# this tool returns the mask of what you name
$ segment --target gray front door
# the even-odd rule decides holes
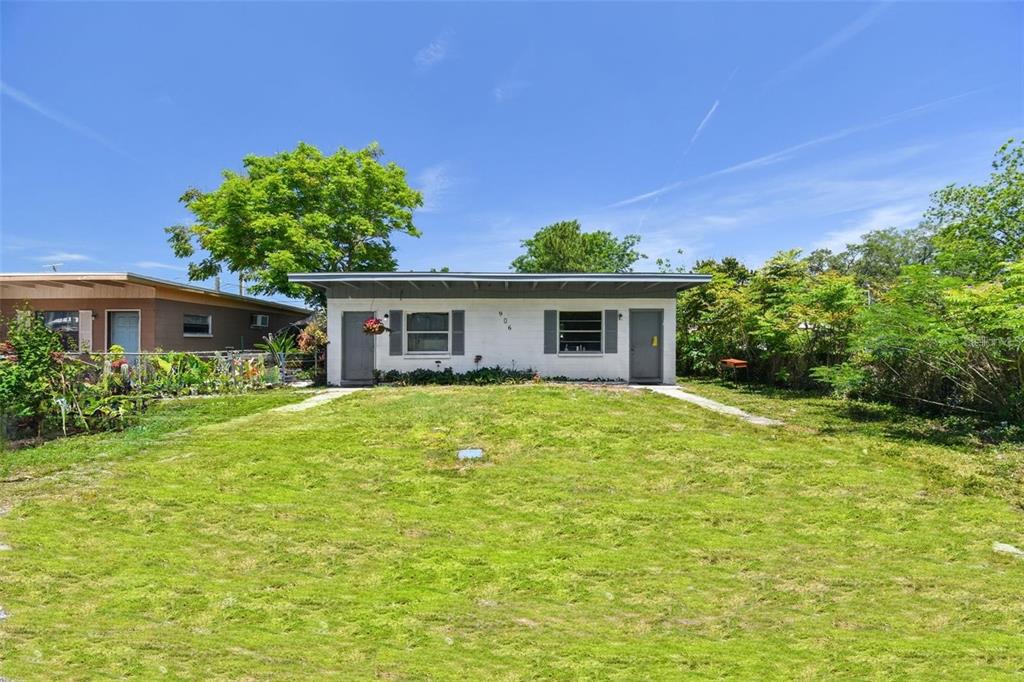
[[[663,310],[630,309],[630,381],[638,383],[662,383],[663,333],[662,328]]]
[[[362,384],[372,383],[373,377],[374,353],[374,336],[363,332],[363,324],[365,320],[374,316],[374,312],[344,312],[342,324],[342,379],[343,383]]]
[[[139,323],[139,311],[109,311],[108,316],[108,346],[120,345],[126,354],[136,354],[140,352]]]

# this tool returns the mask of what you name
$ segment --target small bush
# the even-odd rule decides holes
[[[443,370],[418,369],[407,372],[392,370],[375,373],[377,382],[398,385],[474,385],[527,383],[534,379],[535,374],[534,370],[524,370],[508,369],[497,366],[474,369],[463,373],[455,373],[450,367]]]
[[[549,382],[614,383],[622,383],[619,379],[596,378],[584,379],[575,379],[563,376],[542,377],[532,369],[517,370],[495,366],[476,369],[461,373],[455,373],[450,367],[440,370],[419,369],[405,372],[395,370],[375,371],[375,379],[377,383],[397,385],[486,385]]]
[[[54,412],[61,413],[60,400],[67,382],[63,376],[65,356],[60,335],[48,329],[37,317],[26,311],[19,311],[8,322],[8,339],[0,345],[0,414],[7,427],[13,426],[17,431],[27,431],[35,435],[40,435],[47,420]]]

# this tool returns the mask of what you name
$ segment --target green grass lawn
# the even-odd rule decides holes
[[[290,392],[166,406],[128,433],[72,439],[15,454],[0,490],[0,540],[14,549],[0,553],[0,604],[10,615],[0,623],[0,678],[45,680],[108,677],[220,679],[676,679],[685,675],[757,678],[1010,678],[1024,673],[1024,560],[992,552],[993,541],[1024,546],[1019,449],[982,449],[899,433],[827,401],[757,395],[698,384],[697,391],[788,422],[784,428],[759,427],[645,392],[527,384],[519,387],[374,389],[300,413],[265,413],[268,406],[298,398]],[[486,449],[485,461],[460,465],[453,452],[469,445]]]

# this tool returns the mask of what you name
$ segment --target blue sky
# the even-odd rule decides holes
[[[2,263],[3,271],[34,271],[59,261],[63,270],[137,271],[176,280],[185,274],[165,243],[163,227],[189,219],[176,200],[189,185],[212,190],[224,168],[237,168],[246,153],[270,154],[306,141],[327,150],[378,141],[425,194],[426,205],[415,217],[424,237],[398,240],[400,269],[505,270],[525,237],[554,220],[578,218],[586,228],[641,234],[643,252],[688,264],[701,257],[735,255],[755,265],[780,248],[838,246],[870,228],[913,225],[933,190],[949,183],[983,179],[998,145],[1024,128],[1024,5],[1017,3],[784,3],[530,4],[28,3],[2,3],[2,171]]]

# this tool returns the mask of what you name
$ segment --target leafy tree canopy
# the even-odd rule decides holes
[[[555,222],[541,229],[532,237],[521,242],[526,252],[513,260],[511,266],[516,272],[529,273],[558,272],[609,272],[618,273],[631,271],[634,264],[645,256],[635,249],[641,238],[633,233],[620,239],[606,231],[583,232],[578,220]]]
[[[935,244],[938,250],[937,261],[945,273],[974,281],[989,280],[1004,269],[1006,264],[1024,260],[1024,145],[1011,139],[998,150],[989,182],[981,185],[950,185],[933,194],[931,206],[925,214],[925,221],[936,231]]]
[[[887,288],[893,284],[905,265],[925,265],[934,261],[935,251],[932,241],[933,231],[927,224],[915,228],[904,230],[893,227],[874,230],[863,235],[858,242],[847,245],[845,251],[834,253],[828,249],[818,249],[813,251],[804,259],[811,274],[821,274],[827,272],[852,275],[860,286],[875,289]]]
[[[843,255],[848,263],[848,272],[854,276],[859,284],[875,288],[886,287],[895,282],[904,266],[927,265],[933,261],[935,252],[932,242],[932,230],[926,224],[909,230],[900,230],[893,227],[872,231],[864,235],[859,242],[849,245]]]
[[[413,209],[422,205],[422,195],[408,186],[404,169],[393,163],[381,163],[382,152],[376,143],[354,152],[343,148],[327,156],[311,145],[300,143],[294,150],[267,157],[252,155],[243,158],[244,173],[224,171],[222,185],[211,193],[189,188],[180,200],[196,218],[193,224],[168,227],[169,242],[177,258],[191,258],[201,251],[202,257],[188,266],[191,280],[207,279],[227,270],[248,281],[251,292],[263,294],[275,293],[304,298],[311,305],[324,305],[323,294],[287,281],[289,271],[391,271],[397,267],[391,237],[394,232],[420,236],[412,220]]]
[[[692,271],[697,273],[715,275],[721,275],[739,284],[746,284],[755,273],[735,257],[727,256],[718,261],[712,258],[697,260]]]

